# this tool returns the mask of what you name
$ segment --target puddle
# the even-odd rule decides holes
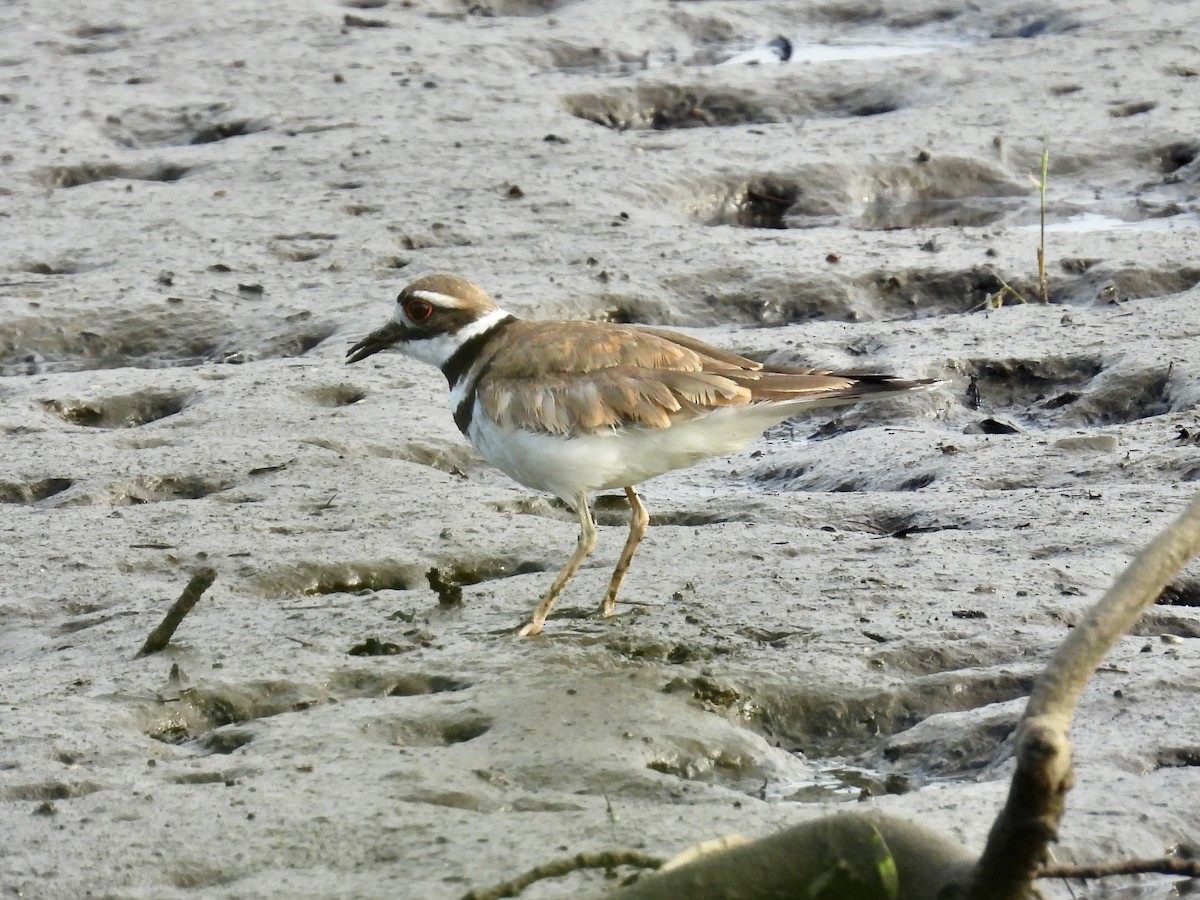
[[[1129,221],[1112,216],[1096,213],[1079,213],[1061,221],[1048,223],[1045,227],[1046,233],[1074,233],[1078,234],[1124,232],[1162,232],[1180,230],[1193,230],[1200,226],[1200,215],[1182,214]],[[1025,231],[1039,231],[1040,224],[1017,225],[1014,230]]]
[[[734,55],[718,65],[770,65],[851,61],[871,61],[934,53],[947,48],[950,44],[917,43],[913,44],[893,43],[800,43],[792,41],[790,45],[791,53],[787,60],[780,60],[777,48],[770,44],[757,47]]]
[[[861,767],[843,764],[818,767],[816,777],[810,781],[786,783],[768,789],[766,799],[772,801],[807,803],[858,802],[870,797],[888,794],[900,794],[909,792],[914,786],[905,775],[889,775]]]

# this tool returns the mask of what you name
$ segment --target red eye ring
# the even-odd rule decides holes
[[[407,318],[414,323],[426,320],[432,315],[434,308],[432,304],[427,301],[417,298],[409,298],[402,307]]]

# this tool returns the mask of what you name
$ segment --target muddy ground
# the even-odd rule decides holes
[[[560,855],[625,846],[664,856],[730,831],[752,836],[850,805],[915,818],[979,849],[1007,787],[1011,732],[1037,671],[1080,614],[1200,486],[1200,15],[1191,2],[828,2],[457,0],[77,4],[15,0],[0,7],[0,229],[4,250],[0,319],[0,889],[17,897],[455,897]],[[665,324],[773,362],[945,378],[941,391],[785,423],[748,452],[655,479],[643,491],[654,522],[611,622],[576,616],[597,604],[624,537],[622,504],[600,500],[601,544],[539,639],[512,637],[575,543],[573,515],[485,466],[455,432],[440,374],[392,353],[346,369],[346,347],[384,320],[401,285],[436,270],[465,274],[518,313]],[[1076,728],[1078,778],[1056,855],[1064,862],[1161,853],[1200,840],[1200,570],[1194,565],[1112,655],[1085,695]],[[193,571],[215,566],[217,579],[162,654],[134,656]],[[1047,304],[1038,303],[1039,167],[1048,142]],[[600,877],[578,877],[529,892],[553,898],[602,890]],[[1117,888],[1074,886],[1073,896],[1134,896]],[[782,34],[794,50],[781,64],[764,47]],[[1136,896],[1169,896],[1162,878]]]

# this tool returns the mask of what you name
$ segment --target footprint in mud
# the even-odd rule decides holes
[[[390,745],[407,747],[418,746],[445,747],[474,740],[488,733],[493,727],[493,721],[488,717],[467,712],[448,715],[433,715],[422,717],[398,716],[376,717],[363,722],[359,726],[368,737]]]
[[[542,562],[506,557],[486,557],[478,559],[456,560],[433,567],[416,563],[403,563],[393,560],[330,563],[306,562],[290,564],[261,572],[254,577],[253,582],[263,597],[275,597],[392,590],[408,591],[440,585],[439,593],[450,592],[465,586],[546,570],[547,566]]]
[[[747,91],[665,84],[618,89],[605,92],[570,95],[563,99],[567,109],[574,116],[618,130],[637,129],[667,130],[679,128],[773,123],[783,121],[785,116],[782,112],[772,109]]]
[[[158,476],[140,476],[126,481],[114,482],[100,492],[83,494],[67,501],[67,505],[98,505],[127,506],[167,501],[200,499],[226,490],[233,485],[229,482],[198,475],[167,474]]]
[[[303,232],[303,233],[275,235],[269,244],[270,250],[280,260],[286,262],[304,262],[314,260],[328,253],[337,237],[337,234],[322,232]]]
[[[579,118],[618,130],[668,130],[699,127],[725,127],[786,122],[796,118],[813,117],[831,118],[873,116],[903,108],[905,101],[891,84],[832,86],[820,84],[798,86],[790,81],[787,88],[769,97],[741,87],[722,88],[709,85],[660,83],[568,95],[562,99],[568,112]]]
[[[310,402],[317,406],[334,408],[352,405],[357,403],[366,398],[367,394],[365,390],[346,383],[338,383],[340,384],[317,387],[304,390],[302,395]]]
[[[232,486],[230,482],[198,475],[165,474],[161,475],[145,475],[112,483],[91,490],[84,484],[69,478],[50,478],[28,483],[0,482],[0,502],[27,505],[41,504],[52,507],[125,506],[180,500],[196,500],[227,490]],[[77,490],[62,497],[68,490],[78,485]]]
[[[970,378],[966,401],[970,407],[1018,420],[1025,426],[1055,427],[1121,424],[1162,415],[1175,411],[1171,399],[1169,367],[1135,369],[1124,367],[1104,368],[1100,358],[1081,356],[1034,359],[970,360],[960,365]]]
[[[52,478],[26,482],[0,482],[0,503],[27,505],[36,504],[62,493],[74,485],[74,480],[69,478]]]
[[[1162,592],[1156,601],[1156,604],[1167,606],[1175,606],[1193,608],[1200,608],[1200,577],[1182,576],[1170,583]]]
[[[534,17],[548,14],[576,0],[456,0],[468,15],[487,17]]]
[[[1091,381],[1104,369],[1100,357],[1086,356],[1050,357],[1034,359],[975,359],[962,362],[960,367],[969,378],[968,401],[973,408],[990,412],[1003,411],[1010,413],[1020,411],[1031,417],[1048,410],[1057,410],[1078,401]]]
[[[733,324],[774,327],[814,320],[851,322],[896,320],[971,313],[1032,300],[1038,296],[1038,285],[1027,277],[1004,277],[988,265],[954,270],[923,268],[878,270],[852,279],[823,274],[790,276],[762,275],[744,267],[728,266],[665,279],[662,286],[679,297],[672,311],[634,299],[612,311],[614,320],[671,326],[681,313],[690,324],[701,326]],[[1090,305],[1175,295],[1200,284],[1200,269],[1185,267],[1169,269],[1109,269],[1096,260],[1075,259],[1062,261],[1063,274],[1050,277],[1047,285],[1052,304]]]
[[[1200,638],[1200,617],[1193,615],[1171,613],[1164,610],[1152,610],[1146,613],[1130,631],[1129,634],[1152,637]]]
[[[41,180],[47,187],[55,189],[66,189],[102,181],[119,180],[176,182],[189,173],[190,167],[168,162],[128,163],[127,164],[109,163],[62,165],[49,168],[41,172]]]
[[[206,144],[266,130],[269,125],[259,120],[232,115],[230,106],[225,103],[189,104],[171,107],[135,106],[107,116],[102,126],[102,132],[119,146],[131,148],[140,148]]]
[[[75,41],[71,43],[52,43],[56,50],[62,55],[90,55],[110,52],[129,47],[133,31],[127,26],[116,22],[103,24],[83,24],[71,30],[67,35]]]
[[[10,784],[0,791],[0,799],[17,802],[49,802],[75,799],[106,789],[105,785],[89,781],[69,782],[53,780],[23,784]]]
[[[279,566],[259,572],[253,577],[252,582],[261,596],[269,598],[340,593],[356,593],[360,591],[411,590],[425,586],[424,567],[415,563],[403,563],[393,560],[336,562],[301,562]]]
[[[150,368],[198,366],[206,362],[236,363],[254,359],[289,358],[305,354],[338,331],[333,323],[314,320],[310,312],[266,314],[253,328],[240,328],[205,302],[185,305],[147,306],[135,309],[100,309],[81,316],[36,315],[6,322],[5,340],[0,347],[0,376],[85,371],[127,367]]]
[[[927,158],[923,156],[911,161],[853,166],[836,163],[817,163],[799,167],[793,173],[766,173],[705,183],[692,191],[697,200],[688,211],[707,226],[730,225],[749,228],[781,229],[835,226],[867,230],[889,230],[921,227],[990,225],[1029,205],[1030,186],[1016,181],[997,168],[965,157]]]
[[[919,677],[894,687],[866,689],[849,685],[766,685],[753,689],[743,689],[746,721],[771,740],[802,751],[808,756],[856,756],[875,752],[887,738],[908,730],[934,714],[961,712],[1028,696],[1036,675],[1033,664],[1025,671],[1015,671],[1011,664],[989,668],[945,671]]]
[[[911,779],[959,777],[974,774],[1012,756],[1006,743],[1015,730],[1028,702],[1023,697],[971,710],[933,714],[911,728],[890,738],[882,750],[860,761],[869,762],[882,770],[901,770]]]
[[[993,652],[984,641],[953,658],[951,652],[939,662],[948,666],[979,659],[991,668],[956,668],[918,677],[900,686],[869,690],[853,685],[730,685],[705,677],[673,680],[664,692],[683,694],[723,719],[735,718],[776,745],[800,753],[820,771],[813,783],[787,787],[781,799],[799,802],[819,802],[909,791],[931,777],[959,776],[978,772],[1008,755],[1004,742],[1016,727],[1037,672],[1032,664],[1026,674],[1014,674],[1007,654]],[[684,778],[701,777],[706,772],[686,770],[677,765],[657,769]]]
[[[142,391],[129,394],[111,396],[101,400],[43,400],[42,406],[68,424],[99,428],[134,428],[180,413],[192,398],[188,393]]]
[[[1122,303],[1128,301],[1169,296],[1185,292],[1200,284],[1200,269],[1184,266],[1162,269],[1125,267],[1113,269],[1088,259],[1083,266],[1076,260],[1064,260],[1062,267],[1066,273],[1077,276],[1072,278],[1050,278],[1049,295],[1051,303],[1081,305]]]
[[[788,277],[758,274],[751,270],[732,266],[664,279],[663,285],[681,298],[679,309],[691,326],[738,324],[760,327],[777,327],[815,320],[852,322],[875,317],[864,292],[836,278],[819,275]],[[672,325],[670,310],[656,317],[652,309],[635,320],[641,324]],[[901,316],[911,318],[912,310],[904,310]]]
[[[463,605],[462,588],[470,585],[547,570],[548,566],[543,563],[511,558],[488,558],[471,563],[457,562],[447,565],[434,567],[426,571],[426,579],[430,588],[439,596],[439,606],[449,608]]]
[[[427,467],[459,477],[466,477],[467,473],[481,467],[481,463],[468,445],[458,442],[432,446],[426,443],[410,441],[399,448],[390,447],[386,448],[373,446],[368,448],[369,455],[403,460]]]
[[[338,670],[317,685],[281,680],[266,680],[235,684],[209,683],[181,689],[173,696],[139,704],[135,711],[142,731],[152,738],[168,743],[182,743],[202,738],[202,747],[214,753],[229,753],[253,740],[253,733],[247,728],[219,730],[287,713],[302,712],[311,708],[356,698],[412,697],[465,690],[472,684],[464,678],[416,672],[369,670]],[[437,718],[427,731],[427,738],[438,737],[443,745],[469,740],[487,732],[491,723],[478,717]],[[420,729],[413,725],[413,734]]]
[[[723,739],[711,737],[705,740],[674,735],[660,740],[654,756],[646,765],[651,770],[683,780],[722,785],[730,789],[753,795],[761,792],[763,785],[777,777],[774,767],[763,762],[761,748],[734,731]]]

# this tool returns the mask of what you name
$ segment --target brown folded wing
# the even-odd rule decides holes
[[[487,416],[505,427],[564,434],[574,431],[591,432],[628,426],[664,428],[679,420],[696,418],[718,408],[766,402],[785,402],[797,406],[850,402],[865,394],[914,386],[885,376],[849,376],[770,367],[707,345],[693,338],[664,330],[583,322],[515,322],[507,332],[505,345],[488,354],[482,368],[486,375],[476,394]]]

